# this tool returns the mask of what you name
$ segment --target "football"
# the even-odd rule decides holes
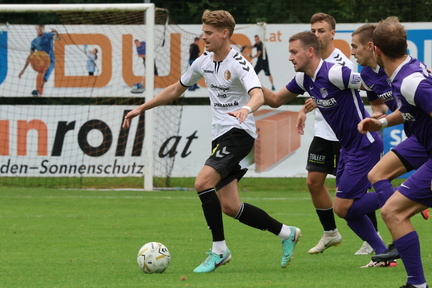
[[[163,273],[167,268],[170,263],[171,256],[167,247],[161,243],[157,242],[150,242],[143,245],[139,250],[137,257],[137,261],[139,266],[144,272],[149,274],[154,273]]]
[[[38,72],[41,73],[45,73],[45,71],[47,71],[50,65],[50,58],[48,54],[44,51],[37,51],[33,53],[32,53],[30,57],[30,63],[33,69]]]

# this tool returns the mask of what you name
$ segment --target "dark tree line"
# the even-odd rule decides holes
[[[263,21],[270,23],[309,23],[310,16],[317,12],[325,12],[334,16],[338,23],[353,23],[376,22],[388,16],[398,16],[402,22],[432,22],[432,0],[401,0],[397,1],[385,0],[329,0],[325,1],[321,0],[298,1],[288,0],[238,0],[234,1],[220,0],[154,0],[156,7],[165,8],[170,10],[171,22],[177,24],[199,24],[202,12],[206,9],[222,9],[230,11],[238,23],[242,24]],[[18,0],[0,0],[0,9],[2,4],[30,4],[43,3],[47,4],[90,3],[118,3],[123,2],[118,0],[59,0],[55,1],[51,0],[28,1]],[[24,14],[18,14],[15,19],[14,23],[26,23],[32,20]],[[50,19],[42,19],[46,24],[55,21],[55,16],[50,17],[45,15],[39,17],[46,17]],[[127,3],[143,3],[145,0],[128,0]],[[2,17],[0,12],[0,22]]]

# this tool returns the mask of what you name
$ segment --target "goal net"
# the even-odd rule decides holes
[[[0,185],[49,186],[76,188],[91,187],[93,183],[115,183],[119,177],[144,178],[144,189],[149,190],[159,186],[170,186],[169,179],[176,156],[173,146],[180,126],[183,105],[175,103],[150,110],[133,120],[130,128],[124,130],[121,126],[126,113],[178,79],[188,66],[188,48],[196,35],[169,23],[169,10],[156,8],[151,4],[84,4],[42,5],[0,5],[0,12],[0,49],[0,126]]]

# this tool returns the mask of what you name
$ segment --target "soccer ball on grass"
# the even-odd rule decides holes
[[[152,273],[163,273],[167,268],[170,263],[171,256],[167,247],[161,243],[157,242],[150,242],[143,245],[139,250],[137,257],[137,261],[139,266],[144,272],[149,274]]]

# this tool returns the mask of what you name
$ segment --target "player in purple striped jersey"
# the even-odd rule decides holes
[[[374,32],[373,40],[378,64],[383,67],[391,82],[393,96],[397,103],[398,110],[379,120],[371,118],[362,120],[358,126],[359,132],[366,133],[405,122],[410,122],[412,132],[427,151],[428,159],[417,171],[398,187],[382,208],[381,213],[384,221],[389,229],[396,247],[404,264],[407,275],[407,283],[401,288],[426,288],[427,286],[422,264],[419,237],[410,220],[412,216],[428,207],[432,207],[432,76],[424,64],[416,59],[407,55],[407,36],[406,31],[399,21],[397,17],[389,17],[378,24]],[[393,190],[389,182],[383,190]]]
[[[277,92],[273,92],[268,89],[264,88],[265,103],[273,107],[277,107],[293,99],[298,95],[308,92],[322,113],[325,119],[334,131],[342,146],[341,155],[336,178],[337,189],[334,204],[335,213],[346,220],[350,228],[362,239],[370,244],[378,254],[386,251],[386,246],[375,230],[371,220],[365,215],[381,207],[393,192],[388,194],[371,192],[366,194],[370,184],[367,178],[367,173],[378,161],[383,148],[381,137],[376,132],[361,134],[357,132],[357,122],[369,116],[364,107],[357,89],[361,87],[361,79],[359,73],[354,73],[349,68],[322,61],[320,55],[320,45],[316,36],[310,32],[301,32],[292,36],[289,41],[290,61],[294,64],[294,68],[297,73],[295,77],[288,85]]]
[[[363,85],[367,93],[367,97],[372,105],[372,109],[374,113],[372,117],[378,119],[384,117],[389,107],[391,111],[397,110],[397,104],[392,95],[390,81],[383,68],[378,65],[374,53],[373,34],[376,24],[364,24],[352,33],[351,50],[358,63],[363,66],[361,74]],[[427,161],[428,157],[425,148],[420,144],[415,136],[410,131],[410,124],[405,123],[405,132],[408,138],[388,152],[382,158],[369,173],[368,177],[371,183],[379,187],[381,184],[376,182],[386,180],[380,183],[386,183],[412,170],[417,169]],[[373,256],[371,262],[367,265],[377,265],[376,261],[390,261],[399,256],[393,244],[390,244],[388,251],[380,255]],[[430,211],[427,209],[421,212],[423,217],[427,219]]]
[[[388,77],[385,73],[384,69],[377,64],[374,54],[374,46],[372,41],[373,33],[376,25],[372,24],[365,24],[352,33],[352,54],[357,59],[357,63],[363,66],[361,73],[361,77],[363,82],[363,86],[367,92],[367,98],[372,103],[373,117],[378,119],[383,117],[387,112],[387,106],[392,111],[397,110],[397,103],[393,97]],[[383,157],[380,161],[369,173],[369,179],[372,184],[380,180],[385,179],[392,180],[407,172],[420,167],[428,159],[427,154],[424,148],[410,131],[410,123],[405,123],[404,128],[406,135],[409,137]],[[384,103],[386,107],[383,109],[380,103]]]
[[[318,243],[307,252],[311,254],[318,254],[331,247],[340,245],[342,241],[342,237],[337,228],[333,208],[333,203],[332,198],[325,184],[325,181],[328,174],[336,175],[338,161],[340,154],[340,144],[332,129],[324,119],[321,113],[314,103],[312,99],[308,98],[298,114],[296,127],[299,134],[303,136],[306,119],[306,113],[313,111],[315,116],[314,125],[314,136],[308,150],[308,158],[306,167],[307,173],[306,183],[311,196],[312,202],[324,231]],[[312,15],[310,20],[311,26],[311,32],[317,36],[321,46],[321,55],[322,59],[331,63],[339,64],[353,69],[354,65],[340,50],[334,47],[333,41],[336,31],[336,20],[331,15],[320,12]]]

